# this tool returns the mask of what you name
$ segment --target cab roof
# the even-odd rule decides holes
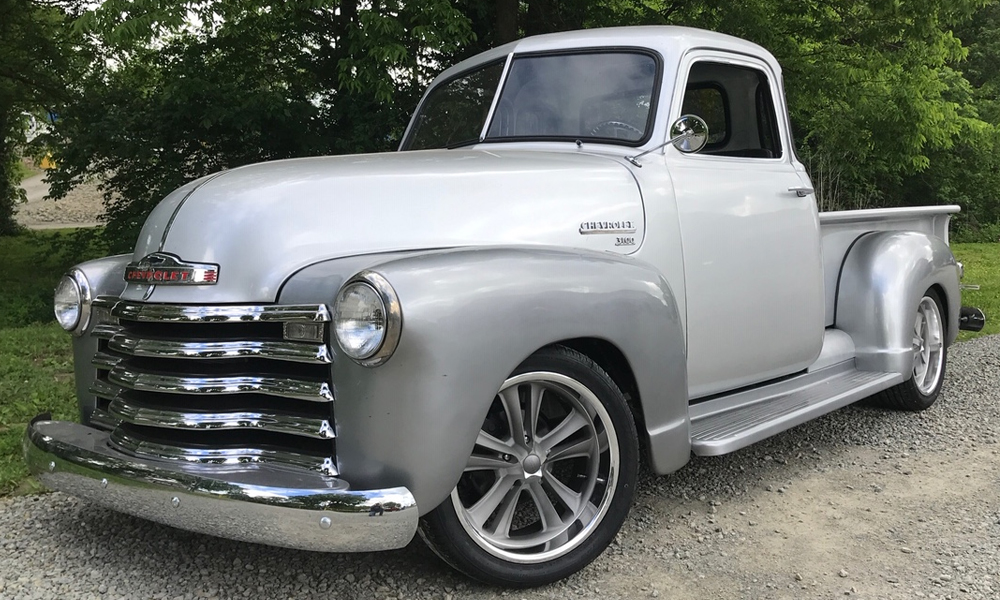
[[[667,60],[678,58],[690,49],[712,49],[734,52],[762,58],[777,68],[777,62],[767,50],[756,44],[730,35],[694,28],[675,26],[631,26],[580,30],[541,35],[521,39],[484,52],[456,64],[439,75],[438,80],[443,80],[481,64],[502,58],[512,53],[526,53],[573,49],[627,47],[646,48],[657,51]]]

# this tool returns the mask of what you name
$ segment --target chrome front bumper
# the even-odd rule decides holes
[[[245,467],[201,466],[134,458],[108,447],[109,434],[80,424],[36,419],[30,424],[24,438],[24,456],[30,470],[44,485],[102,506],[183,529],[244,541],[312,551],[343,552],[387,550],[405,546],[415,534],[418,518],[416,502],[406,487],[359,491],[351,490],[345,481],[310,472],[258,465]]]

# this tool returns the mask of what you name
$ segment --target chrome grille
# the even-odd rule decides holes
[[[284,333],[289,324],[319,324],[325,340],[330,315],[325,305],[283,305],[203,306],[150,304],[103,297],[94,302],[96,325],[91,334],[100,341],[93,362],[98,375],[90,391],[99,399],[91,423],[112,430],[111,444],[121,451],[138,456],[193,463],[234,465],[264,462],[281,463],[336,476],[330,351],[326,342],[286,340]]]

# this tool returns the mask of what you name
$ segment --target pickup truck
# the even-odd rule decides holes
[[[571,32],[522,39],[462,62],[435,78],[417,108],[397,153],[284,160],[241,167],[192,181],[169,195],[149,214],[132,254],[86,262],[69,271],[55,291],[55,316],[72,337],[81,422],[59,422],[40,414],[27,428],[23,452],[32,472],[47,486],[113,509],[185,529],[256,543],[315,551],[352,552],[401,548],[418,533],[444,561],[475,579],[504,586],[534,586],[558,580],[586,566],[610,544],[628,514],[641,461],[667,475],[697,456],[726,454],[866,397],[901,410],[927,410],[940,394],[948,349],[961,328],[982,328],[983,312],[960,304],[961,267],[948,247],[948,223],[957,206],[819,213],[808,173],[795,155],[779,64],[765,48],[733,37],[683,27],[635,27]]]

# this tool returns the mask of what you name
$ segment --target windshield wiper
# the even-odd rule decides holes
[[[482,141],[479,137],[476,138],[462,141],[447,145],[445,149],[454,149],[468,146],[476,144]]]

